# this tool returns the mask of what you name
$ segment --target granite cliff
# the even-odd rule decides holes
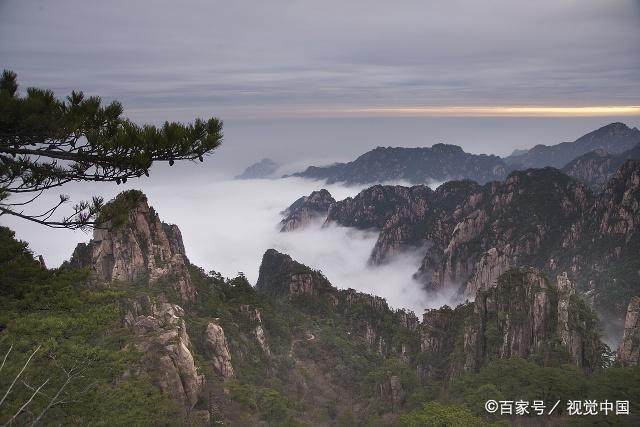
[[[95,284],[106,285],[113,281],[141,283],[153,288],[170,289],[175,292],[183,303],[193,302],[196,292],[187,269],[188,264],[180,231],[177,226],[161,222],[155,210],[148,206],[146,196],[137,191],[130,191],[121,194],[105,207],[105,211],[113,211],[114,215],[108,214],[109,219],[94,230],[93,237],[88,244],[81,243],[76,247],[69,264],[77,268],[89,268],[91,272],[91,279]]]
[[[282,213],[284,217],[280,224],[281,232],[292,231],[298,229],[303,228],[315,220],[324,220],[330,207],[336,201],[326,189],[321,190],[312,192],[309,196],[304,196],[297,200]]]

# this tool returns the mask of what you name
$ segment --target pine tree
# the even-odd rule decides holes
[[[17,78],[14,72],[5,70],[0,79],[0,215],[12,215],[50,227],[74,229],[97,225],[95,219],[103,203],[101,198],[95,196],[91,202],[84,201],[75,205],[70,215],[60,218],[54,215],[60,206],[68,201],[68,196],[61,195],[60,200],[44,212],[27,213],[28,205],[46,192],[71,182],[115,182],[119,184],[144,175],[148,176],[151,165],[155,162],[167,162],[171,165],[180,160],[197,160],[201,161],[222,143],[222,122],[214,117],[206,121],[198,119],[189,124],[166,122],[161,126],[146,125],[140,126],[121,116],[124,109],[118,101],[102,106],[101,98],[95,96],[87,97],[81,92],[74,91],[64,100],[57,99],[52,91],[36,88],[27,88],[25,96],[19,96]],[[9,198],[22,195],[20,202],[11,203]]]

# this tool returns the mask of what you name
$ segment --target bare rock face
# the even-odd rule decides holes
[[[283,212],[287,216],[280,222],[281,232],[285,232],[303,228],[316,220],[324,220],[326,217],[331,205],[335,203],[335,199],[331,195],[325,188],[321,190],[312,192],[310,195],[299,199]]]
[[[483,254],[479,261],[477,262],[473,273],[466,285],[464,293],[466,297],[474,298],[478,291],[493,287],[496,285],[498,277],[510,268],[510,258],[508,254],[510,251],[510,244],[504,248],[504,251],[500,251],[496,248],[492,248]]]
[[[253,328],[252,332],[254,337],[258,343],[263,352],[267,356],[271,356],[271,352],[264,329],[262,323],[262,317],[261,312],[258,308],[252,307],[249,305],[241,305],[240,308],[241,314],[242,312],[252,324]]]
[[[204,376],[199,373],[190,349],[191,345],[184,320],[184,311],[180,306],[166,302],[161,298],[155,302],[147,294],[131,302],[124,318],[124,324],[134,331],[134,345],[143,355],[141,362],[141,366],[145,367],[160,390],[187,412],[191,410],[197,402],[204,383]]]
[[[99,285],[107,285],[113,281],[136,283],[143,283],[151,287],[162,287],[171,289],[183,303],[192,302],[197,292],[191,281],[181,233],[177,226],[162,223],[154,209],[148,206],[146,196],[137,191],[128,191],[121,194],[107,205],[106,209],[119,212],[115,218],[94,231],[93,239],[87,244],[79,244],[75,250],[70,263],[74,267],[90,267],[92,282]]]
[[[207,325],[205,332],[204,341],[207,355],[212,361],[213,367],[216,373],[223,379],[227,379],[234,376],[234,371],[231,362],[231,357],[224,331],[222,327],[216,323],[212,322]]]
[[[640,227],[640,160],[629,160],[622,165],[608,184],[594,210],[600,210],[600,218],[599,231],[604,236],[619,236],[628,240],[635,237]]]
[[[557,314],[558,318],[557,323],[559,337],[562,343],[568,348],[572,348],[572,337],[569,319],[569,308],[571,296],[575,293],[575,288],[569,280],[566,273],[557,276],[557,292],[558,296],[557,307]]]
[[[549,346],[556,335],[565,346],[572,362],[587,371],[593,370],[599,363],[599,341],[594,322],[589,314],[584,312],[589,310],[584,303],[573,299],[574,290],[565,273],[559,275],[556,283],[549,282],[541,272],[532,268],[510,269],[499,278],[496,287],[479,292],[474,303],[474,320],[465,331],[465,352],[467,359],[465,365],[467,369],[477,369],[487,360],[493,357],[506,358],[517,356],[525,358],[535,356],[544,364],[552,355],[553,348]]]
[[[617,357],[618,361],[624,366],[634,366],[640,364],[640,297],[634,297],[630,302],[628,308],[624,326],[624,334],[618,350]]]

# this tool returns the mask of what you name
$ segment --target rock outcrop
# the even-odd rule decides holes
[[[268,249],[263,256],[259,271],[259,275],[256,285],[256,289],[261,292],[274,296],[283,297],[281,296],[290,297],[297,295],[318,295],[322,293],[331,293],[334,289],[326,278],[320,272],[315,271],[304,265],[292,260],[290,256],[280,253],[274,249]]]
[[[204,376],[198,372],[191,349],[191,345],[184,319],[185,312],[180,306],[166,302],[163,297],[156,300],[144,295],[128,302],[128,309],[124,318],[124,324],[134,332],[134,346],[143,355],[139,365],[147,370],[153,380],[162,392],[168,396],[181,408],[188,412],[195,406],[204,383]]]
[[[515,356],[538,359],[543,364],[549,363],[553,358],[562,357],[563,353],[558,353],[553,344],[555,337],[563,344],[571,362],[590,372],[600,365],[600,343],[596,330],[597,326],[590,310],[583,301],[573,297],[573,287],[565,274],[559,275],[556,283],[552,283],[538,270],[531,268],[509,269],[500,277],[496,287],[479,292],[474,303],[473,320],[465,330],[465,345],[464,352],[467,358],[465,364],[466,369],[477,369],[488,360],[495,358],[507,358]]]
[[[253,307],[249,305],[240,305],[240,311],[252,325],[252,333],[254,337],[258,343],[261,349],[266,356],[271,356],[271,351],[267,339],[266,334],[263,327],[262,316],[260,309]]]
[[[634,297],[629,303],[625,320],[623,337],[617,352],[617,360],[624,366],[634,366],[640,364],[640,297]]]
[[[180,231],[177,226],[163,223],[153,208],[149,207],[146,197],[139,191],[132,190],[123,193],[104,207],[103,216],[110,219],[94,230],[93,239],[87,244],[78,244],[69,263],[74,267],[90,269],[92,283],[99,285],[107,285],[114,281],[137,283],[142,283],[150,287],[158,288],[175,293],[183,303],[193,302],[196,293],[188,269],[188,263]]]
[[[214,371],[224,380],[234,376],[234,372],[231,360],[231,356],[226,338],[222,327],[218,323],[210,322],[206,328],[204,336],[204,342],[206,354],[211,361]]]
[[[303,228],[313,222],[325,219],[331,205],[335,203],[335,199],[331,195],[325,188],[321,190],[312,192],[310,195],[299,199],[283,212],[286,217],[280,222],[281,232],[291,231]]]

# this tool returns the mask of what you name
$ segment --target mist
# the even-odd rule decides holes
[[[187,256],[194,265],[232,277],[242,271],[251,283],[255,285],[262,256],[267,249],[272,248],[289,255],[295,260],[321,271],[335,287],[343,289],[350,288],[384,297],[392,308],[407,308],[420,315],[425,308],[435,308],[451,301],[450,295],[439,296],[427,295],[421,284],[411,278],[421,262],[420,250],[406,252],[382,266],[369,266],[367,261],[378,236],[378,231],[363,231],[337,226],[322,227],[322,222],[315,223],[304,229],[286,233],[279,232],[278,222],[282,219],[281,212],[298,198],[325,187],[337,201],[358,194],[365,186],[326,185],[322,182],[296,178],[269,180],[198,180],[187,186],[184,177],[172,180],[144,181],[134,185],[120,186],[105,184],[102,194],[108,200],[128,188],[142,188],[148,198],[149,205],[156,209],[162,221],[177,224],[182,232]],[[77,243],[89,241],[91,235],[87,232],[51,229],[26,222],[3,217],[2,223],[16,231],[17,237],[28,242],[35,254],[42,254],[49,267],[55,267],[69,259]],[[92,195],[87,185],[71,185],[67,192],[73,201],[85,200]],[[52,194],[38,202],[41,209],[57,197]]]

